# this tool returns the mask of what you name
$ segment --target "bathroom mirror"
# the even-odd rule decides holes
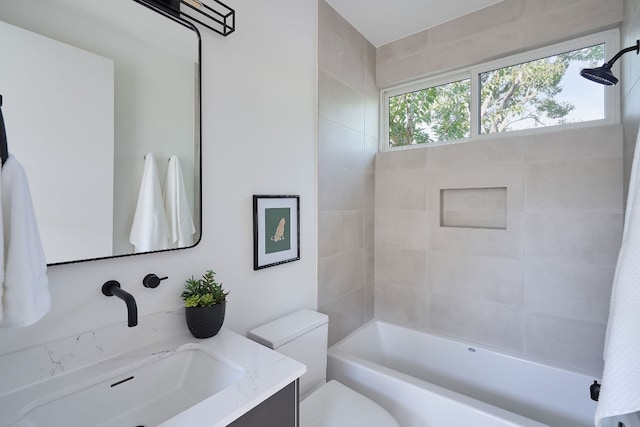
[[[156,161],[161,204],[170,198],[162,195],[169,168],[169,158],[176,155],[181,167],[187,208],[195,232],[180,242],[148,247],[145,251],[180,249],[198,244],[201,233],[200,87],[200,35],[193,25],[157,10],[138,0],[22,0],[0,2],[0,91],[10,153],[22,164],[27,174],[48,265],[131,255],[137,252],[129,239],[145,169],[145,155],[152,153]]]

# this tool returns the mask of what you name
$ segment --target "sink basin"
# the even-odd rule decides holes
[[[99,380],[63,391],[56,396],[45,401],[36,402],[24,411],[21,420],[23,426],[34,427],[57,425],[68,427],[78,426],[115,427],[157,426],[235,383],[245,374],[243,369],[215,357],[197,344],[186,344],[172,351],[161,354],[118,371]]]

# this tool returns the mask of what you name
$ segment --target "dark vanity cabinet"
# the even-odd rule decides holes
[[[298,379],[275,394],[229,425],[231,427],[298,427],[299,423],[298,408]]]

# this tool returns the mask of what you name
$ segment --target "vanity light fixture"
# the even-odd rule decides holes
[[[135,0],[145,2],[175,17],[182,17],[186,19],[199,24],[223,36],[227,36],[235,31],[235,10],[229,7],[225,4],[217,0]]]
[[[620,51],[610,60],[599,67],[593,68],[584,68],[580,71],[580,75],[594,82],[609,86],[617,84],[618,80],[611,71],[611,68],[616,61],[624,54],[628,52],[634,51],[638,54],[640,51],[640,40],[636,40],[636,45],[625,48]]]

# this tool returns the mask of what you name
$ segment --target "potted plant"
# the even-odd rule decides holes
[[[222,283],[215,282],[215,272],[209,270],[199,279],[192,277],[186,280],[181,296],[184,301],[187,326],[194,337],[199,338],[208,338],[217,334],[221,328],[224,321],[227,291],[226,293],[222,287]]]

